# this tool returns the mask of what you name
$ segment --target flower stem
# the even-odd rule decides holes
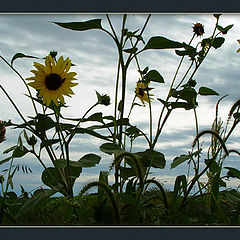
[[[32,103],[36,114],[38,114],[38,113],[34,100],[33,100],[31,92],[28,86],[25,81],[25,80],[21,75],[12,65],[8,63],[6,59],[2,56],[0,54],[0,58],[14,71],[21,79],[26,87],[30,97],[31,97]]]

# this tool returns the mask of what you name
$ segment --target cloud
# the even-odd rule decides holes
[[[106,108],[98,107],[91,112],[103,111],[105,115],[113,115],[118,56],[116,46],[111,37],[100,30],[93,30],[82,32],[73,31],[59,27],[52,22],[65,22],[84,21],[95,18],[101,18],[103,27],[110,31],[111,29],[105,15],[60,14],[8,15],[0,15],[1,53],[9,62],[16,52],[39,57],[44,57],[52,50],[58,51],[59,55],[70,57],[75,66],[70,69],[77,72],[79,85],[74,88],[75,95],[71,98],[66,98],[66,103],[70,106],[63,111],[64,116],[75,117],[81,117],[97,100],[95,90],[101,93],[106,93],[110,95],[112,104]],[[209,129],[215,117],[215,104],[220,97],[229,92],[229,96],[222,101],[219,108],[219,114],[225,122],[231,106],[239,97],[239,71],[240,59],[236,51],[240,47],[237,41],[239,37],[239,15],[231,15],[223,14],[220,19],[220,23],[223,27],[233,23],[234,26],[227,35],[219,35],[226,40],[220,49],[212,49],[205,61],[195,75],[197,83],[196,89],[202,86],[211,88],[218,92],[220,96],[198,96],[199,107],[197,109],[199,130]],[[171,185],[175,176],[186,173],[187,168],[186,163],[170,171],[170,164],[174,157],[184,154],[191,148],[192,141],[195,135],[195,123],[193,111],[186,111],[181,109],[173,111],[166,124],[156,146],[158,151],[165,153],[167,161],[166,169],[153,171],[156,176],[161,176],[165,179],[169,178]],[[202,38],[195,38],[192,43],[194,47],[204,38],[210,37],[214,28],[216,19],[211,14],[153,14],[143,34],[143,38],[146,43],[153,36],[163,36],[175,41],[188,43],[193,35],[192,28],[194,23],[199,22],[204,25],[205,33]],[[181,58],[175,54],[175,50],[147,50],[138,55],[139,64],[141,69],[147,67],[158,70],[164,78],[165,84],[151,83],[155,97],[153,104],[153,130],[155,135],[158,118],[163,105],[155,99],[160,98],[165,99],[168,94],[168,90]],[[77,159],[89,152],[93,152],[102,156],[102,160],[96,168],[84,169],[79,182],[91,181],[91,177],[96,180],[100,170],[108,170],[112,160],[111,156],[101,153],[99,147],[103,141],[98,139],[94,139],[86,135],[79,135],[73,141],[71,146],[73,159]],[[30,101],[23,93],[27,93],[24,85],[19,78],[2,60],[0,66],[1,75],[0,83],[15,101],[20,110],[28,117],[34,114]],[[26,163],[35,170],[33,174],[26,177],[23,173],[17,175],[16,182],[23,182],[29,189],[41,183],[40,175],[43,167],[28,155],[23,159],[17,159],[17,161]],[[136,62],[132,61],[129,67],[127,83],[126,101],[126,115],[130,108],[139,74],[137,68]],[[149,135],[149,115],[148,108],[135,107],[130,118],[130,122],[140,128]],[[16,112],[2,91],[0,92],[1,106],[0,118],[4,120],[12,119],[15,123],[21,121]],[[29,59],[17,59],[14,63],[14,67],[21,73],[24,78],[30,77],[33,61],[43,62],[43,60]],[[135,31],[143,26],[147,18],[147,14],[129,14],[126,25],[130,31]],[[19,131],[8,130],[7,135],[7,141],[1,144],[1,152],[12,145],[16,144]],[[109,14],[118,37],[121,31],[122,15]],[[134,151],[144,151],[148,146],[144,138],[139,138],[133,147]],[[229,142],[230,147],[238,148],[238,135],[237,130]],[[181,71],[176,79],[175,86],[180,82],[185,72]],[[188,67],[190,62],[187,57],[182,65],[185,71]],[[230,163],[235,166],[236,162],[232,160]],[[50,164],[45,154],[44,159]],[[141,43],[139,49],[145,46]]]

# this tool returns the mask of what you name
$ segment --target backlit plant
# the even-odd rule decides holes
[[[219,25],[220,15],[214,15],[216,22],[214,29],[210,37],[203,38],[205,33],[204,26],[200,23],[194,23],[192,36],[188,43],[171,40],[162,36],[153,36],[147,42],[144,38],[144,33],[152,15],[147,16],[144,25],[137,30],[127,30],[127,21],[128,17],[125,13],[122,18],[121,31],[119,37],[108,14],[105,19],[109,27],[103,28],[101,19],[92,19],[84,22],[54,23],[59,26],[72,31],[84,31],[96,29],[109,36],[115,44],[118,54],[118,65],[115,88],[115,98],[111,100],[107,94],[96,93],[96,103],[90,107],[82,117],[76,119],[63,116],[62,109],[66,107],[64,97],[74,95],[72,88],[78,84],[75,72],[69,72],[70,68],[74,66],[69,58],[65,59],[56,52],[52,52],[47,56],[40,58],[20,53],[15,54],[9,64],[5,58],[0,57],[13,71],[17,73],[25,85],[28,92],[27,97],[31,100],[35,114],[27,119],[1,84],[1,89],[14,107],[22,120],[21,124],[11,123],[7,125],[23,130],[19,136],[17,144],[4,152],[13,154],[10,158],[4,159],[1,163],[11,161],[10,170],[14,158],[22,157],[28,153],[32,153],[43,167],[42,180],[50,189],[38,189],[20,207],[13,217],[17,219],[42,201],[58,192],[64,195],[63,199],[50,202],[42,211],[43,216],[51,217],[54,213],[51,209],[59,207],[63,204],[67,205],[69,219],[77,224],[93,224],[104,221],[105,212],[110,208],[112,224],[147,224],[147,219],[151,219],[151,224],[162,224],[162,218],[165,224],[179,224],[185,214],[194,203],[195,195],[191,192],[194,186],[198,186],[197,197],[204,199],[204,192],[206,188],[210,194],[210,206],[212,213],[218,207],[220,187],[225,186],[221,174],[223,161],[231,152],[240,153],[236,150],[228,150],[225,143],[239,122],[239,100],[235,103],[230,111],[229,118],[234,117],[234,122],[229,132],[221,133],[221,125],[216,114],[213,128],[199,133],[197,113],[198,98],[206,96],[219,95],[216,91],[205,86],[197,87],[197,81],[194,76],[206,58],[211,49],[219,49],[226,40],[220,35],[226,34],[234,25],[223,27]],[[193,166],[193,177],[182,175],[176,177],[173,193],[166,192],[161,183],[150,177],[151,168],[164,169],[166,164],[165,155],[157,149],[156,145],[161,139],[161,135],[169,117],[177,109],[184,111],[192,111],[195,119],[196,136],[193,142],[193,148],[187,154],[175,157],[171,165],[172,169],[187,161],[189,165]],[[99,173],[99,181],[91,182],[85,185],[76,199],[73,194],[74,183],[81,173],[83,168],[94,167],[102,158],[94,153],[88,153],[77,160],[72,159],[70,148],[71,142],[76,134],[86,134],[104,141],[99,147],[100,151],[111,156],[111,168]],[[145,51],[162,51],[166,49],[174,50],[180,62],[172,79],[165,99],[151,92],[153,83],[158,84],[159,89],[166,81],[160,72],[148,66],[140,67],[140,59]],[[129,112],[126,114],[126,96],[129,65],[135,62],[139,78],[134,80],[136,84]],[[36,70],[30,70],[35,76],[24,79],[13,66],[14,61],[20,58],[34,58],[39,60],[33,64]],[[137,106],[144,106],[148,114],[148,119],[149,131],[145,131],[131,122],[133,108]],[[202,149],[200,145],[200,138],[206,134],[210,134],[212,138],[208,156],[204,163],[204,168],[200,170],[200,162],[202,158]],[[97,201],[90,206],[94,208],[94,216],[88,216],[92,210],[84,205],[84,195],[91,187],[97,187]],[[98,105],[108,106],[112,103],[114,109],[112,115],[104,116],[102,112],[89,113]],[[132,152],[135,140],[141,137],[145,139],[147,147],[143,152]],[[153,103],[158,106],[157,111],[159,115],[154,132],[153,113]],[[237,169],[228,167],[228,177],[240,177]],[[52,163],[52,167],[47,167],[41,157],[45,151]],[[184,74],[180,77],[180,70],[184,63],[188,66]],[[108,177],[114,169],[114,183],[109,183]],[[206,172],[209,182],[203,183],[200,179]],[[4,130],[0,130],[0,139],[4,139]],[[193,47],[193,41],[197,38],[199,42]],[[91,126],[85,127],[81,124],[87,122]],[[105,135],[97,131],[101,129],[105,130]],[[35,94],[30,90],[29,86],[35,89]],[[155,192],[151,190],[150,186],[154,186]],[[156,213],[153,217],[150,212]]]

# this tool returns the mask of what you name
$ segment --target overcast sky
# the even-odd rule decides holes
[[[72,90],[77,94],[70,98],[65,98],[68,106],[64,113],[69,117],[81,117],[88,108],[96,102],[95,90],[101,93],[108,93],[113,100],[118,58],[116,46],[110,37],[102,31],[94,30],[79,32],[64,29],[51,22],[65,22],[84,21],[101,17],[103,27],[109,29],[105,15],[61,14],[15,15],[0,15],[0,54],[10,62],[14,54],[19,52],[39,57],[43,57],[53,50],[57,51],[60,56],[69,57],[76,66],[70,69],[76,71],[79,85]],[[198,83],[196,89],[202,86],[211,88],[218,92],[220,96],[198,97],[199,106],[197,110],[200,130],[209,129],[214,119],[215,105],[218,99],[227,93],[229,96],[220,104],[219,115],[226,122],[228,112],[232,104],[239,99],[240,79],[240,55],[235,52],[240,46],[237,41],[240,37],[240,14],[222,14],[219,24],[224,27],[231,24],[235,25],[225,37],[225,42],[220,49],[213,49],[194,77]],[[154,176],[164,184],[167,188],[171,188],[174,178],[178,175],[187,173],[186,164],[170,171],[170,165],[174,157],[185,154],[191,149],[191,145],[195,135],[193,111],[176,110],[170,117],[156,146],[156,150],[164,152],[167,162],[165,170],[154,171]],[[216,19],[212,14],[156,14],[151,17],[143,36],[146,43],[152,36],[162,36],[180,42],[189,42],[192,36],[192,28],[194,23],[199,22],[204,25],[205,33],[203,37],[211,36]],[[176,70],[180,57],[175,54],[174,50],[148,50],[138,55],[141,68],[148,67],[159,71],[164,78],[165,84],[152,84],[154,97],[153,106],[154,122],[155,127],[159,114],[161,105],[156,99],[166,97],[168,88]],[[81,184],[97,179],[100,170],[108,170],[113,158],[101,153],[97,148],[104,142],[82,135],[74,140],[72,146],[72,156],[77,160],[86,153],[93,152],[102,156],[101,163],[98,167],[84,170],[76,185],[75,192],[79,192]],[[0,80],[1,85],[7,90],[23,113],[27,116],[33,114],[31,103],[24,95],[26,91],[20,79],[4,62],[0,62],[1,75]],[[16,175],[16,181],[21,183],[28,191],[41,185],[40,174],[43,170],[40,164],[29,154],[22,159],[15,159],[31,167],[33,174],[27,175],[20,172]],[[136,125],[144,131],[148,131],[148,108],[135,107],[130,119],[131,123]],[[135,63],[129,68],[127,83],[127,99],[126,112],[128,112],[134,93],[135,85],[139,77]],[[1,106],[0,119],[5,120],[12,119],[13,122],[20,122],[19,117],[2,92],[0,92]],[[129,14],[126,26],[131,31],[141,29],[147,18],[147,14]],[[14,67],[26,78],[32,76],[30,72],[34,59],[19,59],[14,62]],[[0,145],[0,159],[6,158],[2,153],[7,148],[17,143],[15,131],[8,129],[7,140]],[[121,14],[109,15],[116,30],[120,34],[122,18]],[[238,127],[227,145],[239,149],[239,128]],[[146,149],[147,145],[144,139],[139,139],[134,146],[133,151],[141,151]],[[105,108],[99,107],[94,111],[102,111],[106,114],[113,114],[114,103]],[[228,157],[226,166],[239,167],[234,157]],[[193,41],[193,47],[202,39],[198,38]],[[190,63],[187,57],[183,69]],[[6,168],[8,164],[4,164],[0,169]],[[235,181],[234,186],[239,185]]]

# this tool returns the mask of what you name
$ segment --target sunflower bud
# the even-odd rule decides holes
[[[193,32],[198,36],[200,36],[204,34],[204,27],[201,23],[197,23],[195,24],[194,24],[193,28]]]
[[[50,54],[51,55],[53,59],[55,59],[58,53],[56,52],[58,51],[51,51]]]
[[[110,105],[110,97],[106,94],[104,94],[100,96],[99,100],[99,104],[101,104],[106,106]]]
[[[34,146],[37,142],[37,140],[33,134],[27,141],[27,142],[30,146]]]

